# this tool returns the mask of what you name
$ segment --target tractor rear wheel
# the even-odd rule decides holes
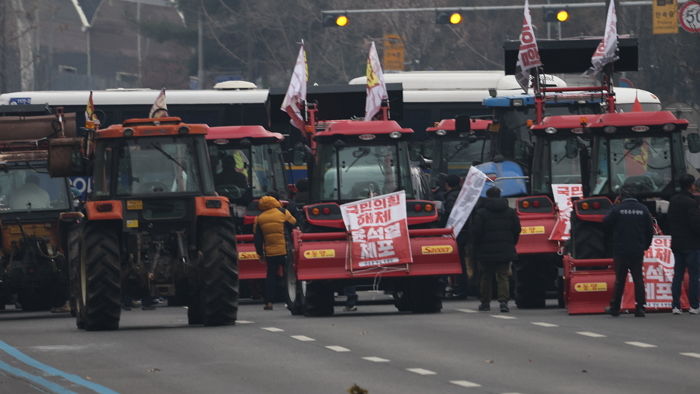
[[[81,227],[76,225],[69,229],[68,232],[66,242],[66,259],[68,275],[69,301],[71,317],[77,317],[77,302],[80,292],[79,270],[80,264],[80,253]]]
[[[332,289],[326,281],[308,281],[305,288],[306,292],[304,295],[304,315],[310,317],[331,316],[334,312],[334,295]]]
[[[518,261],[514,264],[515,283],[515,300],[517,307],[522,309],[531,308],[541,308],[545,307],[546,299],[546,281],[544,269],[545,262],[538,261],[538,256],[521,256]]]
[[[81,324],[87,331],[102,330],[115,330],[119,328],[121,309],[121,266],[119,241],[116,227],[112,229],[104,223],[88,223],[85,227],[80,245],[79,288],[80,288],[77,324],[80,329]]]
[[[200,301],[202,317],[202,323],[207,326],[214,326],[235,324],[238,310],[239,294],[239,279],[238,260],[235,241],[235,226],[233,221],[229,219],[209,220],[200,226],[199,245],[202,255],[200,269]]]
[[[408,302],[410,310],[414,313],[437,313],[441,311],[442,307],[443,284],[441,282],[439,277],[410,277],[408,287]]]
[[[572,255],[576,259],[592,259],[608,257],[606,251],[606,244],[605,233],[600,223],[587,222],[579,220],[572,220],[572,233],[571,237]]]
[[[285,286],[286,306],[292,315],[301,315],[304,311],[304,296],[303,287],[306,285],[297,279],[292,256],[288,255],[284,272],[285,274],[284,280]]]

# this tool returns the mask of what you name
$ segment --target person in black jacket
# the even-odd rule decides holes
[[[682,191],[671,198],[667,219],[670,228],[671,240],[671,246],[674,256],[675,263],[674,268],[674,275],[672,285],[672,314],[681,314],[680,301],[681,288],[684,275],[687,268],[689,278],[688,295],[691,314],[700,314],[700,307],[698,297],[698,285],[700,266],[700,208],[697,201],[692,193],[696,189],[694,176],[685,173],[679,180]]]
[[[636,193],[636,189],[630,184],[621,187],[621,202],[615,206],[611,210],[605,217],[603,223],[606,228],[613,236],[613,256],[616,276],[613,295],[610,306],[607,310],[612,316],[619,316],[621,302],[628,271],[630,272],[634,283],[636,306],[635,317],[644,317],[645,291],[642,272],[644,252],[650,247],[654,233],[653,220],[649,211],[646,207],[633,197]]]
[[[493,185],[486,193],[488,198],[484,200],[474,216],[471,230],[474,252],[481,276],[480,285],[480,296],[481,300],[480,311],[489,311],[492,292],[492,282],[495,275],[497,286],[497,294],[501,312],[510,312],[507,304],[509,297],[509,283],[508,274],[510,262],[517,258],[516,247],[521,230],[520,222],[515,210],[509,207],[506,199],[500,198],[501,190]]]

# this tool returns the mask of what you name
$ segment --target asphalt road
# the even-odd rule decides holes
[[[337,306],[335,316],[327,318],[292,317],[281,304],[272,311],[263,311],[260,304],[241,304],[237,326],[207,328],[187,326],[185,309],[165,306],[153,311],[134,310],[123,313],[119,332],[86,332],[77,330],[72,317],[45,313],[0,313],[0,393],[68,392],[91,393],[345,393],[354,384],[374,393],[700,393],[700,316],[661,314],[649,314],[644,319],[626,315],[616,318],[604,315],[568,316],[563,309],[517,310],[507,314],[493,313],[476,312],[477,301],[446,301],[442,313],[416,315],[397,312],[392,305],[360,305],[358,312],[344,312]],[[361,293],[362,300],[373,294]]]

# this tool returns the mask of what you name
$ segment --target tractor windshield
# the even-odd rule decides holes
[[[51,178],[46,171],[46,163],[23,163],[21,167],[8,165],[0,173],[0,213],[54,210],[68,210],[70,203],[68,195],[68,190],[65,178]]]
[[[644,194],[662,192],[672,181],[672,172],[671,136],[635,136],[627,138],[597,138],[597,167],[594,174],[595,178],[592,182],[593,194],[606,194],[617,193],[624,183],[634,183],[639,191]]]
[[[582,159],[581,155],[588,155],[588,142],[580,137],[572,136],[565,138],[554,139],[549,136],[538,136],[538,141],[536,146],[533,160],[532,183],[533,193],[552,194],[551,184],[582,184],[582,171],[581,167]]]
[[[199,162],[196,159],[201,156],[203,151],[203,142],[189,137],[167,137],[163,136],[109,141],[99,145],[96,152],[97,157],[93,180],[94,184],[94,191],[96,196],[110,196],[110,188],[114,188],[116,195],[124,196],[133,195],[157,195],[163,193],[201,193]],[[114,167],[113,174],[108,170]]]
[[[412,198],[414,193],[412,178],[412,172],[408,164],[406,144],[402,142],[397,144],[375,145],[339,146],[330,145],[320,145],[316,171],[314,173],[313,192],[318,201],[352,201],[402,190],[406,192],[407,198]]]
[[[439,147],[435,151],[435,158],[438,171],[442,173],[451,174],[462,176],[467,172],[472,165],[477,165],[489,160],[491,147],[490,140],[485,138],[481,138],[469,140],[468,138],[462,138],[458,139],[437,139]]]
[[[212,163],[212,169],[214,173],[214,181],[217,192],[241,203],[246,203],[251,199],[260,197],[270,192],[282,193],[285,189],[285,181],[280,157],[281,151],[279,144],[262,144],[249,146],[233,145],[220,146],[210,145],[209,152]]]

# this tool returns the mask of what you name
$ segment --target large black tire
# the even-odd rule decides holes
[[[80,245],[80,266],[79,270],[80,290],[77,324],[89,331],[102,330],[118,330],[121,311],[121,271],[120,248],[117,227],[106,223],[92,222],[86,224]]]
[[[570,244],[572,255],[575,259],[592,259],[609,257],[606,251],[606,234],[601,223],[589,222],[578,220],[572,217],[572,226]]]
[[[231,325],[235,323],[237,317],[239,298],[239,275],[235,235],[235,226],[233,221],[227,218],[216,220],[207,220],[199,226],[199,248],[202,254],[200,269],[201,284],[200,289],[200,301],[202,317],[202,323],[207,326]]]
[[[292,258],[292,256],[288,255],[286,263],[284,280],[285,288],[286,306],[292,315],[300,315],[304,313],[304,293],[303,288],[305,284],[298,280],[296,274]]]
[[[408,303],[410,310],[414,313],[437,313],[441,311],[442,307],[443,285],[439,277],[410,277],[407,290]]]
[[[308,281],[305,286],[304,303],[304,315],[311,317],[331,316],[334,312],[334,293],[330,284],[324,281]]]
[[[80,271],[80,256],[81,226],[75,225],[69,229],[66,238],[65,252],[68,274],[69,298],[70,312],[72,317],[77,317],[77,302],[80,292],[79,269]]]
[[[521,309],[534,308],[544,308],[546,304],[546,295],[547,285],[545,261],[541,261],[540,257],[536,256],[521,256],[518,261],[514,264],[515,286],[514,296],[516,305]]]

